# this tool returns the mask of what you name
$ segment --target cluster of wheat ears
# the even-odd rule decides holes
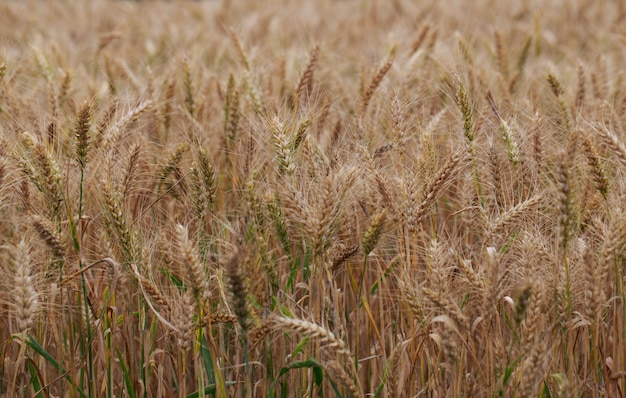
[[[0,2],[0,395],[48,397],[297,397],[620,396],[626,392],[625,196],[626,192],[626,3],[622,1],[411,1],[407,0],[229,1],[184,2]]]

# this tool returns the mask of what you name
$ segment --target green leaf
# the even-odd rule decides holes
[[[214,384],[215,382],[213,362],[204,333],[201,337],[201,341],[200,352],[201,356],[205,369],[209,384]]]
[[[66,370],[60,366],[58,362],[29,334],[27,334],[26,343],[29,346],[38,354],[51,364],[54,368],[62,374],[66,374],[65,378],[72,386],[76,388],[81,397],[87,398],[87,395],[82,388],[76,385],[71,378]],[[13,335],[12,338],[21,338],[21,335]]]
[[[313,359],[307,359],[309,360],[293,362],[282,368],[280,370],[275,380],[271,383],[270,388],[266,397],[270,397],[274,396],[275,389],[275,385],[280,379],[284,375],[290,371],[294,369],[298,369],[307,368],[312,369],[314,374],[315,382],[320,387],[323,380],[323,368],[320,363]]]
[[[122,369],[122,373],[123,373],[127,391],[128,396],[132,398],[135,398],[135,394],[133,390],[132,381],[127,369],[125,365],[121,354],[119,350],[118,348],[117,353],[120,365]]]
[[[543,388],[540,394],[540,398],[551,398],[551,396],[549,388],[547,383],[545,382],[544,381]]]
[[[30,358],[26,358],[26,362],[28,366],[31,377],[31,383],[36,394],[35,396],[39,398],[42,397],[49,397],[47,390],[42,386],[43,382],[41,374],[34,361]]]
[[[293,352],[291,356],[293,358],[297,356],[297,354],[298,354],[303,351],[310,338],[308,337],[304,337],[301,341],[296,347]]]
[[[208,386],[205,386],[204,390],[204,394],[202,394],[203,397],[209,394],[214,396],[217,389],[215,384],[212,384]],[[200,397],[200,391],[196,391],[186,396],[188,397],[186,398],[196,398]],[[235,384],[237,383],[233,381],[224,382],[226,386],[230,386]]]

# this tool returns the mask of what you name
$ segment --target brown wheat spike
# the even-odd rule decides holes
[[[298,319],[287,318],[277,315],[273,315],[268,318],[270,326],[276,330],[284,330],[284,329],[296,332],[315,339],[325,348],[330,350],[338,356],[345,356],[349,357],[350,353],[342,340],[338,338],[330,331],[315,323]]]
[[[532,35],[528,35],[525,40],[521,50],[516,64],[518,71],[522,72],[527,62],[532,42]]]
[[[434,305],[445,315],[449,317],[455,322],[456,327],[463,331],[469,330],[469,322],[466,316],[461,311],[457,305],[451,301],[449,297],[434,290],[428,287],[423,287],[422,292],[425,298],[429,300]]]
[[[287,228],[287,225],[282,211],[281,210],[281,204],[278,196],[272,200],[268,201],[267,206],[268,213],[273,225],[276,232],[277,237],[286,253],[291,253],[291,242]]]
[[[566,132],[570,132],[570,116],[567,108],[564,102],[563,98],[564,90],[561,84],[557,78],[553,75],[549,74],[547,78],[548,83],[553,93],[557,99],[560,111],[562,115],[562,121]]]
[[[188,291],[182,295],[181,300],[176,301],[177,305],[172,315],[173,324],[176,328],[176,338],[178,347],[183,351],[188,351],[192,346],[194,339],[194,315],[196,312],[194,295]]]
[[[28,246],[22,239],[15,249],[15,253],[13,263],[13,270],[14,274],[13,281],[13,294],[15,317],[19,332],[26,332],[33,327],[36,319],[35,316],[39,306],[37,295],[34,285],[33,276],[31,275],[32,267]]]
[[[515,324],[519,326],[522,321],[525,317],[528,309],[529,301],[533,293],[532,288],[534,287],[530,284],[526,284],[521,291],[517,296],[514,301],[514,314],[513,318],[515,322]]]
[[[385,215],[384,211],[375,214],[371,219],[369,224],[362,238],[361,244],[362,252],[366,257],[372,252],[379,240],[384,227]]]
[[[234,29],[230,28],[229,30],[231,39],[233,42],[237,51],[237,53],[243,65],[246,70],[250,70],[250,64],[238,35]]]
[[[185,103],[187,111],[191,115],[195,115],[195,102],[193,90],[193,86],[189,64],[186,58],[183,61],[183,85],[185,96]]]
[[[448,364],[449,365],[454,365],[457,363],[459,355],[458,356],[459,346],[457,337],[458,333],[455,333],[455,329],[449,317],[444,316],[440,318],[443,324],[443,326],[440,331],[441,346],[443,355],[443,357]]]
[[[180,224],[176,225],[176,240],[179,256],[179,260],[183,266],[189,273],[190,284],[193,290],[194,295],[200,304],[201,308],[210,303],[210,294],[208,280],[208,276],[205,271],[203,266],[200,262],[199,256],[191,241],[189,240],[187,228]]]
[[[203,148],[199,148],[197,155],[198,167],[200,172],[201,178],[208,203],[209,207],[212,207],[214,205],[216,198],[217,185],[216,184],[216,171],[213,166],[210,160],[207,152]]]
[[[603,141],[611,150],[615,154],[622,165],[622,166],[626,167],[626,148],[619,138],[613,133],[607,129],[600,129],[599,133]]]
[[[494,37],[495,35],[496,54],[496,58],[499,72],[506,80],[509,74],[507,61],[506,46],[503,39],[502,34],[498,31],[496,31]]]
[[[346,248],[340,251],[333,256],[331,260],[332,264],[332,270],[334,271],[338,270],[341,265],[351,257],[355,255],[361,246],[357,245],[353,245]]]
[[[426,53],[428,54],[432,54],[434,48],[437,42],[439,35],[439,31],[435,29],[430,35],[429,40],[426,46]]]
[[[522,338],[522,346],[524,352],[528,352],[537,341],[540,324],[540,319],[543,314],[543,308],[545,296],[545,287],[543,283],[539,281],[530,281],[527,286],[530,288],[530,296],[527,301],[525,317],[521,322]]]
[[[104,67],[107,78],[109,85],[109,90],[111,94],[116,95],[118,90],[116,83],[116,79],[119,75],[123,75],[126,78],[131,78],[127,72],[116,60],[112,60],[109,55],[105,54],[104,57]]]
[[[132,124],[138,120],[141,116],[149,111],[154,106],[154,101],[150,100],[142,101],[136,106],[132,108],[126,113],[115,123],[109,127],[104,129],[103,138],[102,140],[94,140],[94,142],[98,142],[102,141],[102,146],[107,151],[111,149],[111,145],[114,145],[113,149],[117,149],[118,142],[121,134]],[[113,117],[114,113],[110,115]]]
[[[503,206],[504,202],[502,185],[501,176],[501,165],[498,151],[492,140],[490,140],[489,145],[489,162],[491,178],[496,205],[499,207]]]
[[[415,223],[419,222],[426,214],[431,205],[433,205],[438,198],[439,195],[446,185],[446,184],[450,182],[454,176],[460,172],[462,163],[466,158],[465,154],[461,153],[452,156],[446,164],[439,172],[435,179],[429,184],[424,192],[421,202],[414,210]]]
[[[409,55],[412,56],[420,49],[426,38],[430,30],[430,25],[424,25],[420,30],[416,38],[411,45],[411,49]]]
[[[395,46],[391,52],[383,66],[379,68],[377,72],[374,76],[365,90],[362,97],[361,111],[361,115],[364,115],[366,111],[372,97],[376,90],[380,85],[383,79],[390,69],[393,64],[395,57]]]
[[[492,310],[496,302],[498,295],[501,294],[498,287],[500,280],[500,260],[494,247],[490,246],[485,249],[485,254],[484,254],[486,266],[485,291],[482,298],[482,307],[480,313],[487,321],[494,315]]]
[[[464,85],[459,81],[457,83],[458,86],[456,95],[456,99],[461,111],[462,116],[463,120],[463,125],[464,133],[469,150],[470,154],[474,157],[474,147],[473,149],[474,141],[474,111],[469,99],[468,94]]]
[[[387,361],[388,366],[386,368],[386,385],[388,393],[390,397],[398,397],[400,393],[399,388],[399,369],[400,360],[404,352],[409,341],[405,341],[396,345],[393,350]]]
[[[58,97],[58,103],[61,107],[65,104],[68,99],[70,92],[72,81],[72,76],[69,71],[63,71],[63,78],[59,92]]]
[[[319,254],[321,250],[326,249],[329,243],[334,230],[339,200],[334,184],[334,179],[330,177],[325,177],[322,182],[320,188],[315,217],[310,224],[312,225],[310,232],[314,239],[314,253]]]
[[[537,194],[502,213],[490,226],[489,230],[487,235],[489,239],[495,238],[500,232],[513,224],[517,221],[521,219],[531,211],[538,205],[539,205],[542,198],[542,194]]]
[[[102,138],[109,127],[118,109],[118,104],[115,100],[107,109],[104,114],[100,121],[96,130],[96,134],[92,142],[99,143],[101,138]]]
[[[521,382],[519,386],[518,393],[520,397],[525,396],[525,397],[536,396],[540,387],[543,388],[544,383],[540,382],[544,379],[544,368],[546,363],[548,363],[550,352],[545,341],[538,341],[532,346],[527,358],[522,367],[523,370]]]
[[[166,316],[170,316],[174,305],[171,301],[169,297],[162,293],[162,289],[161,289],[151,280],[138,274],[135,275],[144,295],[147,293],[148,297],[145,298],[153,303],[157,305]]]
[[[222,313],[212,313],[209,315],[210,321],[211,323],[222,324],[234,324],[238,322],[237,316],[232,314]],[[207,326],[209,322],[203,322],[203,326]]]
[[[133,187],[134,181],[136,178],[136,172],[138,165],[142,152],[142,146],[141,142],[135,142],[132,147],[122,182],[123,191],[122,196],[125,199],[127,199]]]
[[[614,267],[614,262],[616,258],[622,251],[626,242],[626,229],[624,226],[624,216],[621,210],[618,210],[613,216],[607,232],[601,254],[600,273],[599,278],[602,284],[606,283],[611,271]]]
[[[591,73],[590,79],[591,78],[592,87],[595,98],[601,100],[605,99],[604,91],[602,87],[602,86],[598,80],[598,75],[595,73]]]
[[[377,191],[381,197],[383,206],[393,214],[396,214],[395,208],[395,204],[392,198],[392,194],[388,188],[388,186],[383,177],[378,171],[374,171],[374,176],[376,184]]]
[[[61,243],[60,239],[54,228],[50,222],[42,217],[38,216],[32,216],[32,223],[39,236],[46,244],[54,256],[58,259],[63,259],[65,255],[65,249]]]
[[[561,96],[564,92],[564,91],[558,79],[553,74],[549,74],[547,77],[547,81],[553,93],[557,98]]]
[[[273,142],[276,152],[276,160],[281,174],[285,174],[292,175],[296,169],[296,165],[293,158],[292,146],[286,133],[284,125],[276,115],[271,124],[271,129]]]
[[[581,113],[584,103],[586,91],[585,93],[585,71],[583,65],[579,63],[578,74],[578,86],[576,94],[575,102],[574,106],[577,113]]]
[[[0,186],[3,186],[4,181],[5,183],[5,178],[7,175],[7,161],[1,154],[0,157]]]
[[[557,167],[558,198],[559,206],[559,223],[561,238],[561,246],[563,251],[566,251],[570,237],[570,231],[572,218],[572,209],[570,183],[570,154],[565,152],[561,154]]]
[[[250,311],[248,301],[248,288],[242,272],[240,261],[240,254],[237,250],[230,257],[224,267],[228,283],[228,288],[230,295],[230,300],[233,311],[237,317],[241,331],[246,335],[250,326]]]
[[[61,187],[61,170],[56,160],[53,155],[43,144],[38,141],[29,133],[22,134],[22,144],[30,153],[27,158],[34,157],[36,162],[36,170],[29,171],[25,167],[24,170],[27,174],[32,173],[30,176],[33,181],[44,194],[54,213],[58,210],[63,200],[63,193]]]
[[[165,90],[163,96],[163,105],[160,114],[161,114],[160,119],[165,133],[163,138],[164,142],[166,140],[170,130],[172,119],[172,108],[174,100],[176,89],[176,84],[175,80],[171,80],[165,84]]]
[[[314,79],[314,71],[317,64],[320,51],[319,44],[316,44],[311,52],[310,56],[309,61],[300,78],[295,91],[295,99],[294,103],[297,104],[303,98],[307,98],[312,94]]]
[[[126,220],[125,213],[122,207],[121,201],[118,194],[113,189],[110,182],[105,180],[101,182],[104,203],[106,220],[111,232],[117,238],[123,253],[125,259],[129,264],[135,261],[135,254],[132,242],[131,233]]]
[[[593,253],[589,247],[586,247],[584,254],[584,266],[585,276],[584,274],[585,288],[584,294],[585,300],[585,315],[591,319],[593,319],[601,315],[600,310],[604,302],[604,293],[602,287],[604,282],[600,279],[602,271],[596,261]]]
[[[485,98],[491,110],[496,118],[501,121],[502,119],[500,111],[491,91],[492,90],[488,90],[486,95]]]
[[[601,163],[600,157],[595,146],[588,135],[584,134],[580,134],[582,141],[584,153],[588,164],[591,169],[593,182],[596,189],[606,200],[607,198],[609,187],[609,182],[604,169]]]
[[[414,287],[410,284],[405,281],[411,280],[408,278],[398,278],[399,282],[402,300],[406,304],[414,319],[421,320],[425,320],[425,311],[423,307],[424,300],[420,297],[418,289]]]
[[[306,137],[306,134],[309,127],[312,123],[311,119],[307,119],[298,126],[292,145],[292,150],[295,151],[298,149]]]
[[[48,81],[48,87],[50,107],[51,108],[50,112],[52,116],[52,120],[48,127],[48,141],[49,145],[54,146],[56,143],[56,130],[57,122],[58,104],[57,97],[55,93],[55,89],[51,78]]]
[[[473,53],[468,42],[467,41],[462,35],[458,34],[457,37],[457,44],[463,58],[467,63],[470,66],[474,64],[474,58]]]
[[[543,157],[544,159],[543,150],[543,142],[541,132],[542,128],[539,128],[539,121],[536,113],[533,123],[532,132],[532,156],[535,164],[537,176],[541,174],[543,166]]]
[[[462,270],[468,281],[473,287],[480,289],[484,289],[484,283],[477,272],[473,268],[470,260],[468,260],[458,257],[458,262],[457,260],[458,267]]]
[[[502,135],[503,140],[506,146],[506,152],[509,161],[516,169],[520,161],[520,151],[515,137],[515,133],[509,125],[505,120],[501,120],[500,127],[501,127]]]
[[[255,346],[264,339],[267,334],[271,331],[271,328],[268,321],[264,320],[261,325],[252,330],[249,335],[250,341],[251,346]]]
[[[75,124],[75,133],[76,143],[75,148],[76,154],[76,158],[81,168],[83,170],[87,162],[87,157],[91,144],[91,139],[90,135],[92,107],[91,102],[85,101],[81,107],[77,116]]]
[[[336,382],[341,386],[348,392],[347,396],[356,398],[363,397],[353,379],[345,370],[339,362],[333,360],[323,364],[329,377]]]
[[[239,109],[240,93],[236,86],[234,75],[231,73],[229,77],[226,94],[224,105],[224,129],[227,146],[226,150],[230,150],[237,133],[239,122],[240,113]]]
[[[168,176],[172,174],[180,174],[180,164],[184,154],[188,150],[189,146],[185,143],[182,143],[177,146],[176,150],[171,153],[170,154],[161,169],[158,180],[160,185],[164,183]]]

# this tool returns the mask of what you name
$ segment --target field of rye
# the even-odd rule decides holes
[[[622,0],[429,1],[385,0],[119,2],[65,0],[53,2],[0,2],[0,396],[49,397],[618,397],[626,394],[626,293],[624,289],[626,234],[626,2]]]

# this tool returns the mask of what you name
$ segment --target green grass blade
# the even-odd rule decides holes
[[[31,383],[35,392],[35,397],[40,398],[45,397],[49,397],[49,395],[46,388],[43,387],[44,383],[40,372],[35,363],[32,359],[28,358],[27,357],[26,362],[28,366],[31,377]]]
[[[267,397],[274,397],[275,385],[280,379],[284,375],[292,370],[297,369],[309,368],[313,371],[316,384],[320,386],[323,380],[323,369],[322,365],[317,361],[313,359],[307,359],[309,360],[293,362],[281,368],[276,378],[271,384],[268,392]],[[321,377],[318,375],[322,375]]]
[[[116,350],[121,368],[122,368],[122,372],[123,374],[128,396],[132,398],[135,398],[136,396],[133,390],[133,386],[131,377],[125,364],[121,354],[119,350]]]

